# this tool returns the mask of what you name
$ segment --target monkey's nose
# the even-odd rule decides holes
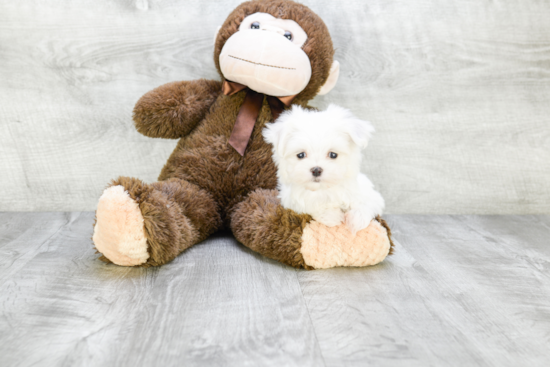
[[[321,175],[323,171],[324,170],[320,167],[315,167],[311,168],[312,175],[315,177],[317,177],[321,176]]]

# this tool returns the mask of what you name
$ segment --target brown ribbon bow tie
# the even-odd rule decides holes
[[[223,94],[230,96],[248,88],[244,101],[239,110],[233,130],[229,139],[229,144],[243,157],[255,124],[263,103],[264,94],[259,93],[252,90],[245,85],[225,80],[223,84]],[[290,106],[291,102],[295,96],[276,97],[272,96],[267,96],[267,101],[271,109],[273,120],[276,120],[280,114],[284,110],[284,106]]]

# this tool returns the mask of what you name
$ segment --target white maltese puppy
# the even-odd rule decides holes
[[[295,105],[291,110],[284,112],[275,123],[268,125],[263,131],[264,139],[273,146],[273,159],[278,168],[278,179],[279,197],[283,206],[296,212],[309,214],[317,221],[329,227],[335,226],[344,222],[353,234],[367,227],[373,218],[382,214],[385,205],[382,196],[374,190],[372,182],[360,172],[361,150],[365,148],[374,129],[369,122],[360,120],[353,116],[349,110],[331,104],[327,110],[320,112],[307,110]]]

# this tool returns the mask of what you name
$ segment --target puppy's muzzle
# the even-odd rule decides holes
[[[320,167],[314,167],[309,171],[311,171],[313,176],[316,177],[322,176],[321,175],[323,171],[324,170]]]

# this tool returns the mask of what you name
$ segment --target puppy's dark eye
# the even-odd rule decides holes
[[[338,155],[337,153],[331,152],[330,151],[329,156],[331,159],[336,159]]]
[[[292,40],[292,33],[289,31],[285,31],[284,36],[285,37],[290,40]]]
[[[297,158],[300,159],[302,159],[306,157],[306,156],[305,152],[300,152],[302,153],[297,154]]]
[[[260,23],[258,22],[253,22],[251,25],[251,29],[259,29],[260,27]]]

